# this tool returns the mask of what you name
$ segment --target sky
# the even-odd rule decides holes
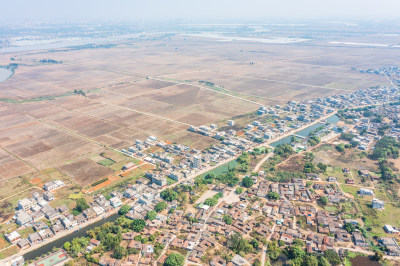
[[[394,0],[1,0],[0,9],[0,19],[17,21],[32,20],[38,21],[43,20],[105,20],[138,21],[160,21],[181,19],[186,20],[205,20],[236,20],[240,19],[247,20],[272,19],[313,19],[317,18],[336,19],[394,19],[400,17],[400,0]]]

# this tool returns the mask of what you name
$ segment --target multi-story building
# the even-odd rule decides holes
[[[201,156],[199,155],[195,155],[194,157],[193,155],[192,166],[194,168],[199,168],[201,164]]]
[[[22,199],[18,201],[18,205],[19,209],[26,211],[30,209],[33,205],[34,205],[36,204],[27,198],[23,198],[25,199]]]

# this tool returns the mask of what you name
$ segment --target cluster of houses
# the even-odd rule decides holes
[[[147,221],[145,231],[141,234],[145,237],[160,232],[156,242],[168,246],[168,250],[184,250],[188,252],[188,260],[195,263],[202,263],[201,259],[213,248],[218,248],[221,244],[214,236],[221,235],[229,238],[233,233],[238,233],[244,237],[262,237],[282,242],[286,245],[292,244],[296,238],[306,242],[306,252],[323,252],[328,249],[332,249],[340,243],[346,245],[350,243],[355,246],[366,248],[369,244],[361,231],[357,229],[350,233],[344,229],[348,222],[356,227],[360,221],[353,219],[349,219],[344,216],[317,209],[313,205],[321,195],[327,196],[333,204],[345,199],[339,190],[328,184],[314,184],[312,193],[305,185],[305,180],[294,178],[290,183],[278,183],[263,181],[259,181],[244,193],[237,196],[237,200],[230,203],[223,201],[213,207],[202,204],[198,204],[195,212],[176,209],[178,205],[177,201],[167,202],[167,209],[175,209],[175,212],[166,211],[158,214],[155,220]],[[144,180],[139,180],[137,184],[129,185],[124,194],[127,197],[138,196],[126,217],[130,219],[143,219],[149,211],[153,210],[156,204],[162,200],[150,181],[147,185]],[[128,242],[128,246],[140,250],[141,256],[137,254],[129,255],[128,259],[129,263],[140,263],[144,264],[156,258],[153,244],[144,244],[133,239],[138,233],[130,232],[124,235],[124,241]],[[256,255],[248,255],[243,258],[237,253],[232,260],[233,265],[250,265],[249,261],[254,260]],[[395,255],[398,247],[396,241],[382,238],[381,243],[387,247],[388,255]],[[235,193],[232,188],[222,185],[210,185],[212,190],[225,196]],[[209,265],[225,265],[225,260],[215,255]],[[280,196],[279,200],[268,200],[268,192],[277,192]],[[112,260],[117,261],[108,257],[102,259],[101,265],[106,265]],[[158,263],[163,263],[167,257],[168,251],[158,259]],[[224,219],[225,215],[232,218],[232,224],[227,224]],[[363,195],[373,195],[373,191],[363,190]],[[398,229],[388,226],[386,230],[393,232]],[[305,205],[296,205],[295,201],[304,202]],[[258,200],[254,201],[252,196],[257,196]],[[259,219],[260,215],[264,219]]]
[[[56,211],[51,207],[49,203],[55,199],[54,194],[50,191],[53,191],[64,186],[64,182],[60,180],[54,180],[56,181],[51,181],[44,184],[44,188],[45,192],[42,194],[38,192],[33,193],[32,198],[24,198],[18,201],[18,209],[15,213],[14,218],[17,224],[21,226],[29,226],[33,222],[45,217],[50,220],[56,216]]]
[[[29,234],[27,238],[22,238],[18,230],[4,235],[7,240],[12,244],[16,244],[19,248],[24,249],[38,244],[65,231],[76,229],[84,223],[97,217],[104,217],[117,210],[122,204],[121,200],[123,196],[121,192],[112,192],[109,201],[102,195],[94,197],[94,201],[89,203],[89,208],[85,209],[82,213],[75,216],[71,214],[69,208],[65,205],[54,208],[49,204],[55,197],[52,191],[64,186],[63,182],[59,180],[47,182],[44,186],[44,193],[34,192],[32,198],[25,198],[18,201],[18,209],[15,213],[14,219],[17,224],[21,226],[19,229],[32,227],[34,233]]]
[[[400,85],[400,68],[396,66],[389,66],[387,67],[383,67],[374,69],[368,68],[370,69],[358,69],[353,67],[352,70],[355,71],[360,71],[358,72],[363,73],[379,75],[389,78],[395,85]]]
[[[374,117],[364,117],[362,112],[352,111],[348,111],[346,114],[349,116],[354,117],[353,120],[356,125],[353,130],[350,131],[354,136],[352,140],[358,142],[358,148],[361,150],[365,150],[369,149],[372,142],[380,137],[379,133],[379,129],[384,127],[388,129],[386,129],[385,135],[393,137],[398,140],[400,139],[400,128],[397,127],[397,122],[399,118],[400,106],[398,105],[388,105],[383,108],[378,108],[373,111],[386,118],[387,119],[374,119]]]
[[[373,88],[359,90],[351,93],[300,101],[291,101],[287,104],[282,106],[278,105],[274,106],[261,106],[257,112],[259,119],[249,124],[239,133],[232,129],[226,130],[218,130],[216,125],[204,126],[197,127],[191,126],[188,130],[223,141],[227,138],[235,139],[236,142],[244,139],[254,144],[271,140],[323,117],[335,112],[338,109],[343,109],[361,106],[372,105],[399,100],[398,88],[392,87],[377,87]],[[369,118],[354,119],[357,124],[355,130],[365,130],[369,133],[365,135],[356,134],[354,140],[358,142],[360,150],[366,150],[372,141],[378,136],[377,131],[381,124],[372,122]],[[395,105],[390,107],[387,113],[388,117],[399,114],[399,107]],[[392,124],[389,133],[399,136],[400,130]],[[233,126],[235,122],[229,119],[228,124]],[[332,125],[331,129],[335,130]]]
[[[235,142],[239,144],[242,142],[247,145],[258,144],[276,138],[293,130],[304,126],[326,115],[335,111],[333,108],[324,106],[318,103],[298,103],[294,101],[290,101],[287,105],[271,107],[266,106],[260,107],[257,113],[260,115],[260,119],[254,121],[246,126],[242,131],[238,132],[234,129],[224,130],[217,130],[216,125],[204,126],[197,127],[192,126],[187,130],[217,139],[224,143],[228,138],[230,142]],[[228,125],[234,125],[233,121],[229,119]]]
[[[191,149],[185,145],[177,144],[170,144],[153,137],[151,143],[146,140],[143,144],[136,144],[135,148],[130,147],[127,151],[132,152],[131,156],[142,156],[139,158],[158,166],[158,171],[147,173],[147,177],[151,180],[153,184],[163,187],[168,184],[167,178],[177,181],[186,180],[197,175],[201,171],[203,171],[214,165],[223,163],[233,159],[244,151],[251,148],[251,144],[248,140],[236,137],[232,132],[231,137],[226,138],[220,143],[202,151],[195,149]],[[129,170],[136,165],[132,163],[128,163],[121,168],[124,170]],[[136,143],[143,143],[137,140]],[[159,148],[154,150],[154,147]]]

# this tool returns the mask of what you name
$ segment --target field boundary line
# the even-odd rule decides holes
[[[14,157],[25,164],[31,167],[37,171],[41,171],[39,169],[27,162],[18,156],[4,148],[5,147],[0,146],[0,150],[1,149],[10,155]]]
[[[126,156],[131,157],[136,159],[141,160],[140,158],[133,156],[128,155],[119,150],[108,146],[92,139],[82,135],[81,134],[74,131],[52,123],[45,120],[44,119],[36,118],[30,115],[25,113],[28,116],[51,127],[56,129],[67,134],[76,136],[84,140],[105,148],[111,150],[113,150]]]
[[[348,89],[334,88],[325,86],[306,84],[294,82],[277,80],[264,78],[260,78],[248,76],[237,76],[240,77],[247,78],[257,80],[262,80],[279,83],[294,85],[301,86],[316,88],[319,88],[332,90],[341,91],[351,92],[354,90],[350,89]],[[231,74],[227,74],[225,75],[232,76],[232,74]]]
[[[153,114],[141,111],[136,110],[131,108],[117,105],[109,103],[107,103],[103,101],[101,101],[101,103],[107,105],[112,106],[116,108],[124,109],[130,111],[138,113],[145,115],[154,117],[160,119],[176,123],[188,126],[192,126],[191,124],[175,120],[169,118],[163,117]]]
[[[188,83],[176,81],[166,79],[162,79],[151,77],[147,77],[150,79],[154,80],[167,82],[174,83],[180,85],[184,85],[201,88],[202,89],[207,90],[224,95],[230,97],[238,99],[244,101],[261,106],[265,106],[265,104],[264,104],[247,99],[229,94],[227,93],[221,92],[217,90],[199,85]],[[250,96],[253,97],[258,97],[256,96]]]

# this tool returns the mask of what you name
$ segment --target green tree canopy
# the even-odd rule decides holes
[[[271,191],[269,193],[268,191],[267,198],[270,199],[277,200],[281,197],[280,196],[277,192]]]
[[[244,177],[242,181],[242,185],[247,188],[251,187],[254,183],[252,178],[248,176],[247,176],[245,177]]]
[[[311,254],[307,255],[303,258],[303,265],[306,266],[318,266],[318,261],[317,257]]]
[[[71,243],[67,241],[67,242],[64,243],[63,247],[66,251],[70,251],[69,250],[71,246]]]
[[[329,199],[325,196],[322,196],[320,199],[320,201],[321,205],[325,206],[329,203]]]
[[[120,215],[124,215],[128,213],[131,207],[128,205],[125,204],[121,206],[118,212]]]
[[[242,187],[237,187],[236,189],[236,193],[239,194],[243,193],[243,191],[244,191]]]
[[[346,223],[344,226],[344,228],[347,232],[351,234],[352,233],[355,231],[355,227],[354,225],[350,223]]]
[[[163,190],[160,194],[161,197],[165,200],[170,202],[176,199],[178,195],[176,192],[170,189],[165,189],[167,190]]]
[[[280,247],[279,246],[277,241],[270,241],[267,246],[268,254],[270,259],[274,261],[277,260],[282,251]]]
[[[80,198],[76,200],[76,208],[75,208],[78,212],[82,212],[90,207],[89,206],[87,203],[85,198]]]
[[[126,254],[126,249],[124,247],[118,246],[116,247],[115,248],[113,253],[113,257],[116,259],[122,259]]]
[[[218,202],[218,200],[214,198],[207,198],[204,203],[205,204],[212,207],[213,206],[215,206]]]
[[[233,221],[232,217],[229,215],[225,214],[223,217],[223,220],[226,224],[231,225]]]
[[[335,265],[339,265],[341,263],[340,258],[337,252],[333,250],[329,249],[327,250],[326,250],[324,254],[325,258],[329,261],[330,264]]]
[[[146,218],[147,219],[151,221],[155,219],[157,215],[157,212],[154,210],[152,210],[148,212],[147,211]]]
[[[139,232],[143,230],[146,224],[144,220],[140,219],[134,219],[132,223],[131,224],[132,230],[136,231],[134,232]]]
[[[160,212],[165,209],[167,208],[167,203],[164,201],[162,201],[156,204],[154,209],[156,212]]]
[[[164,263],[164,266],[183,266],[185,261],[185,257],[183,255],[176,253],[171,253],[167,258]]]

